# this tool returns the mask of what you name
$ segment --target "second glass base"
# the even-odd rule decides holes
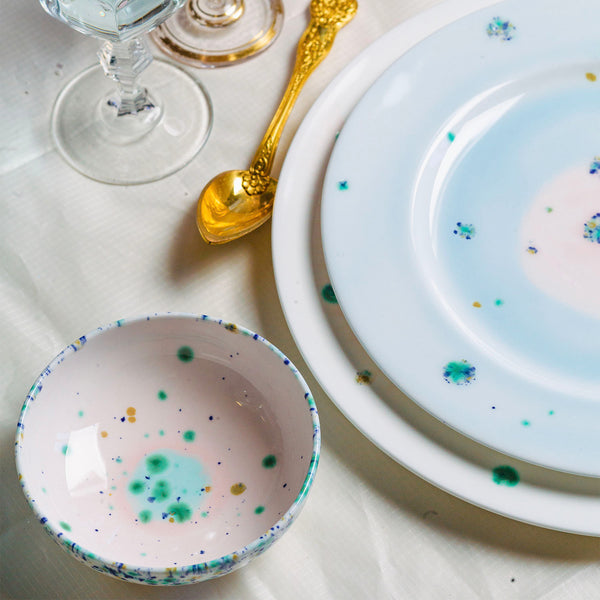
[[[194,0],[188,0],[187,5],[154,30],[150,36],[159,49],[168,56],[182,63],[197,67],[212,67],[232,65],[245,60],[263,51],[275,40],[281,29],[283,22],[283,6],[281,0],[247,0],[239,3],[241,8],[228,19],[226,15],[218,20],[213,14],[214,24],[203,17],[200,7],[201,3]]]
[[[114,82],[105,75],[101,65],[90,67],[71,80],[60,94],[54,106],[51,123],[53,137],[59,152],[72,167],[91,178],[105,183],[126,185],[151,182],[172,174],[190,162],[206,142],[212,125],[212,107],[209,98],[200,85],[181,69],[162,61],[154,60],[140,77],[140,83],[148,89],[150,97],[156,106],[143,115],[106,118],[110,109],[111,95],[115,87]]]

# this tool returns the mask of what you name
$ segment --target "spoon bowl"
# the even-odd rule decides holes
[[[202,200],[198,205],[197,218],[197,226],[204,240],[210,244],[223,244],[236,239],[256,229],[269,219],[275,197],[277,181],[271,177],[267,178],[266,187],[262,193],[252,194],[245,189],[244,182],[252,176],[249,171],[239,170],[234,170],[221,173],[210,181],[204,189],[201,196]]]
[[[248,170],[227,171],[218,175],[206,185],[199,198],[197,213],[197,226],[204,240],[210,244],[223,244],[242,237],[261,226],[271,215],[276,192],[277,182],[270,174],[276,150],[284,126],[302,87],[310,75],[330,51],[338,31],[352,20],[357,10],[357,0],[312,0],[310,5],[311,19],[298,44],[296,63],[286,90],[278,108],[256,152]]]

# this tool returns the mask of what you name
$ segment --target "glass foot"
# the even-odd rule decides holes
[[[135,116],[131,114],[118,115],[114,107],[115,83],[107,77],[100,65],[90,67],[71,80],[60,94],[54,106],[51,123],[53,137],[59,152],[70,165],[88,177],[105,183],[126,185],[150,182],[163,178],[177,171],[190,162],[206,142],[212,125],[212,107],[209,98],[200,85],[180,68],[155,59],[140,75],[140,84],[148,89],[148,101]]]
[[[281,29],[283,22],[283,6],[281,0],[188,0],[186,6],[154,30],[149,36],[163,53],[177,61],[196,67],[209,67],[225,66],[241,62],[263,51],[275,40]]]

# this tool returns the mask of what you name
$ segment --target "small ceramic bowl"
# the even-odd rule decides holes
[[[20,482],[31,507],[48,532],[63,548],[95,570],[129,581],[158,585],[189,584],[226,574],[264,551],[288,529],[303,505],[315,476],[320,450],[320,431],[316,407],[307,385],[293,364],[264,338],[241,327],[205,316],[166,314],[117,322],[78,339],[58,355],[42,373],[26,397],[17,430],[16,459]]]

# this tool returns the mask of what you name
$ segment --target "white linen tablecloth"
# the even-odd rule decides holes
[[[267,52],[243,64],[216,70],[186,69],[203,83],[214,104],[214,126],[208,143],[190,165],[174,175],[150,185],[119,187],[92,182],[68,167],[54,150],[49,133],[49,117],[54,99],[69,78],[96,61],[97,42],[48,17],[35,0],[3,0],[0,21],[0,285],[1,301],[0,336],[0,597],[10,599],[140,599],[144,598],[345,599],[381,598],[516,599],[600,598],[600,539],[550,531],[498,516],[448,495],[398,465],[362,436],[342,415],[312,377],[292,339],[279,304],[272,267],[270,224],[242,240],[222,247],[207,247],[195,229],[196,198],[207,181],[220,171],[247,166],[285,88],[294,59],[296,44],[308,20],[308,0],[286,0],[284,31]],[[320,413],[323,436],[322,458],[314,487],[299,519],[274,547],[245,568],[223,578],[186,587],[153,588],[117,581],[95,572],[71,558],[45,534],[28,507],[17,480],[13,455],[14,433],[21,405],[31,384],[51,358],[75,338],[115,319],[163,311],[204,313],[238,323],[260,333],[285,352],[302,371],[314,393]],[[354,56],[392,27],[438,3],[434,0],[362,0],[355,20],[340,32],[330,55],[309,80],[286,127],[273,173],[277,175],[296,128],[322,90]]]

